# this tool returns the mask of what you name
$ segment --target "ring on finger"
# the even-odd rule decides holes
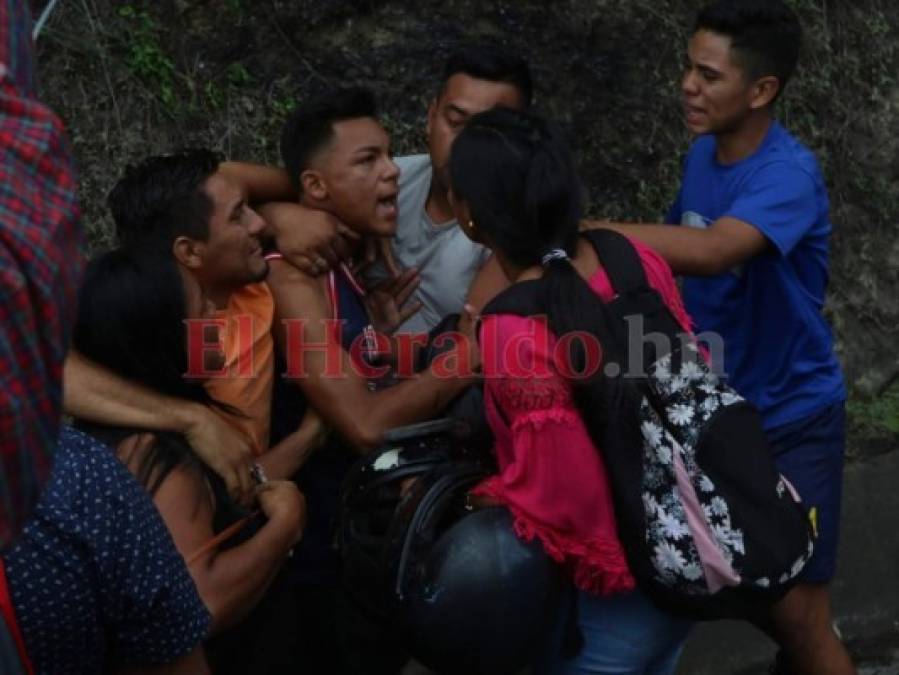
[[[255,483],[259,485],[266,483],[268,479],[262,466],[258,463],[254,463],[251,468],[251,475]]]

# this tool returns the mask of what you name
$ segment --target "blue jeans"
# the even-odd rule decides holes
[[[671,675],[675,670],[680,653],[691,625],[691,621],[665,613],[653,605],[641,591],[637,590],[630,593],[603,597],[579,591],[570,593],[561,610],[551,650],[544,662],[535,669],[535,675]],[[570,659],[565,659],[561,654],[561,645],[570,617],[570,602],[577,600],[577,620],[584,642],[580,653]]]

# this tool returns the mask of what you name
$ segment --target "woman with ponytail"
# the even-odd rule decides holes
[[[472,117],[454,143],[449,167],[454,211],[468,236],[491,249],[511,284],[534,280],[529,286],[540,315],[527,317],[486,311],[480,329],[486,412],[494,437],[499,472],[473,490],[475,501],[501,503],[511,511],[518,536],[537,541],[569,573],[574,589],[570,605],[561,614],[553,646],[536,673],[621,673],[663,675],[673,673],[689,624],[657,609],[636,587],[619,540],[608,476],[595,438],[608,416],[626,408],[631,393],[622,377],[577,376],[597,367],[604,344],[609,344],[606,302],[613,297],[612,287],[590,243],[579,237],[581,193],[571,154],[555,125],[533,113],[498,108]],[[634,241],[648,279],[687,331],[689,324],[669,269],[660,256]],[[564,637],[571,637],[577,627],[584,641],[579,649],[560,649]]]

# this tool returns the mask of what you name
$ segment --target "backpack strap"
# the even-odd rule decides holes
[[[604,229],[583,231],[582,235],[590,242],[609,278],[613,289],[617,295],[626,295],[637,291],[650,290],[649,284],[640,257],[632,243],[623,235],[615,231]]]
[[[626,351],[628,338],[626,330],[622,332],[622,327],[627,325],[628,317],[642,316],[644,335],[659,334],[666,336],[673,348],[683,330],[665,303],[660,293],[649,284],[641,259],[634,245],[623,235],[612,230],[598,229],[583,233],[593,246],[616,295],[607,305],[621,320],[618,330],[613,332],[619,339],[620,347]],[[644,354],[650,363],[664,354],[654,352],[651,342],[644,342]]]
[[[649,285],[639,254],[629,240],[623,235],[612,230],[598,229],[581,233],[592,245],[610,280],[613,289],[617,295],[632,295],[638,292],[655,292]],[[506,313],[522,316],[531,316],[545,312],[540,302],[539,279],[517,283],[497,295],[482,311],[482,315]]]
[[[526,317],[546,313],[540,301],[540,280],[529,280],[514,284],[500,293],[489,302],[481,312],[482,316],[493,314],[511,314]]]
[[[609,327],[618,351],[622,355],[629,354],[629,317],[641,317],[643,335],[661,334],[668,338],[668,345],[676,351],[682,329],[657,290],[650,286],[640,257],[635,247],[625,236],[611,230],[597,229],[581,233],[594,247],[600,263],[608,276],[616,296],[606,305],[617,319]],[[543,296],[543,286],[540,279],[516,283],[496,296],[482,311],[482,315],[507,313],[526,317],[545,313],[546,300]],[[650,364],[665,355],[668,351],[658,352],[654,340],[642,340],[643,363]]]

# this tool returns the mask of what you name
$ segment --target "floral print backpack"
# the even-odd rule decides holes
[[[685,333],[648,280],[636,250],[624,236],[605,229],[582,234],[592,243],[617,295],[607,305],[614,345],[601,345],[608,364],[611,355],[627,366],[626,385],[630,392],[623,405],[607,414],[608,423],[598,430],[590,411],[608,401],[590,401],[590,394],[575,395],[581,415],[604,459],[610,478],[619,533],[632,571],[643,591],[671,611],[702,619],[746,616],[781,597],[792,585],[812,554],[814,535],[810,521],[793,487],[776,471],[758,412],[708,367],[692,335]],[[501,293],[483,312],[531,316],[543,313],[536,300],[539,280],[520,283]],[[629,335],[635,322],[643,327],[640,335]]]

